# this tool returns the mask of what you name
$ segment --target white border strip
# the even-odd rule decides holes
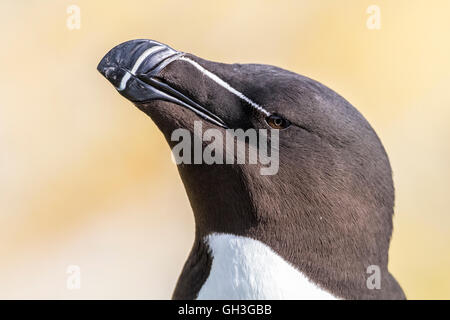
[[[190,63],[205,75],[218,84],[230,92],[246,102],[259,111],[263,113],[268,117],[271,113],[266,110],[262,107],[240,92],[238,91],[216,75],[202,67],[201,65],[194,61],[184,56],[180,56],[175,60],[182,60]]]

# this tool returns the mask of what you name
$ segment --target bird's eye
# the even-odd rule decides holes
[[[291,123],[287,120],[277,115],[271,115],[266,118],[266,123],[267,121],[268,125],[275,129],[284,129],[290,126]]]

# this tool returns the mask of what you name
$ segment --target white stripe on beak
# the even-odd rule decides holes
[[[125,89],[127,83],[131,76],[131,75],[135,75],[135,74],[139,67],[147,57],[153,53],[160,51],[166,48],[167,47],[161,46],[154,46],[144,51],[139,57],[134,64],[130,72],[128,72],[124,75],[118,88],[119,92]]]

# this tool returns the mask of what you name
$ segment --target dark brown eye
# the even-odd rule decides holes
[[[271,115],[266,118],[266,121],[272,128],[277,129],[284,129],[290,126],[291,123],[287,120],[279,116],[275,115]]]

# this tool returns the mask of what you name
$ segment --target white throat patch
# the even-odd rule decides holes
[[[337,299],[333,295],[315,285],[303,274],[282,258],[269,247],[261,242],[250,238],[226,234],[220,234],[214,233],[205,238],[206,242],[212,252],[212,262],[210,274],[199,292],[197,299],[229,299],[233,300],[248,299]]]

